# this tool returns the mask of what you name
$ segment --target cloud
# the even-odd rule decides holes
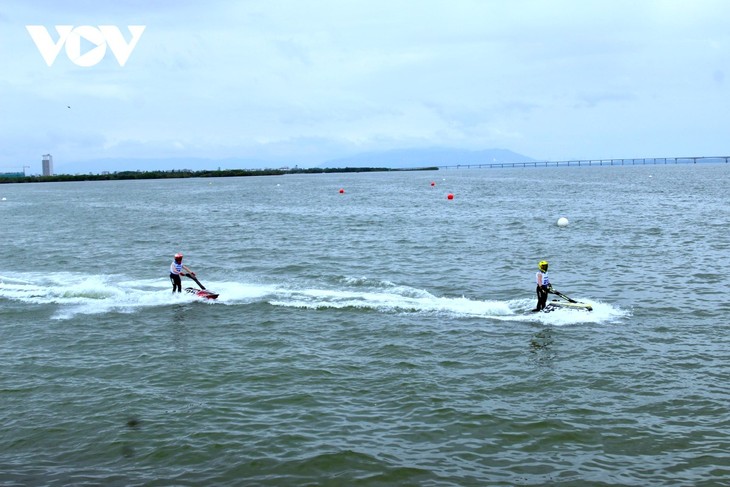
[[[729,105],[723,87],[730,37],[725,28],[730,14],[722,2],[525,0],[513,2],[473,0],[406,2],[372,1],[272,2],[153,2],[23,2],[11,0],[1,14],[0,62],[6,68],[0,81],[0,132],[11,134],[0,165],[38,153],[56,152],[58,160],[124,156],[176,155],[186,151],[212,158],[242,156],[294,159],[301,152],[312,160],[338,157],[348,152],[428,145],[481,149],[501,146],[536,158],[613,157],[617,148],[626,156],[683,152],[690,146],[701,152],[722,152],[725,143],[713,128],[723,121],[715,107]],[[24,29],[27,24],[60,25],[147,25],[146,29],[123,69],[110,55],[96,66],[83,69],[61,55],[52,68],[47,67]],[[646,123],[654,125],[653,139],[631,144],[627,132],[644,132]],[[675,136],[687,123],[692,114],[696,136],[680,143]],[[62,143],[57,134],[66,134],[71,141],[87,141]]]

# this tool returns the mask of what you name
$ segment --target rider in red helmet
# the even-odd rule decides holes
[[[178,253],[174,255],[174,259],[170,266],[170,278],[172,282],[173,288],[172,292],[181,292],[182,288],[181,280],[181,276],[185,276],[190,275],[195,276],[195,273],[186,266],[182,264],[183,255],[182,253]]]

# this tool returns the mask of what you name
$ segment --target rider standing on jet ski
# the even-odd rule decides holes
[[[183,255],[182,253],[178,253],[174,255],[174,259],[170,266],[170,278],[172,282],[173,288],[172,293],[176,292],[180,293],[182,291],[181,276],[185,276],[190,275],[195,276],[195,273],[186,266],[182,264]]]
[[[549,292],[553,290],[548,275],[548,262],[543,260],[538,263],[538,271],[536,274],[536,283],[537,303],[536,308],[532,311],[540,311],[545,308]]]

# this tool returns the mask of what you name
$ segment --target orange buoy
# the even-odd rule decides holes
[[[449,193],[447,196],[448,201],[449,200],[453,200],[454,198],[454,197],[453,193]]]

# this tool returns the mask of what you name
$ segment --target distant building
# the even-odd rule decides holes
[[[53,176],[53,162],[52,155],[47,154],[43,155],[42,164],[42,176]]]

